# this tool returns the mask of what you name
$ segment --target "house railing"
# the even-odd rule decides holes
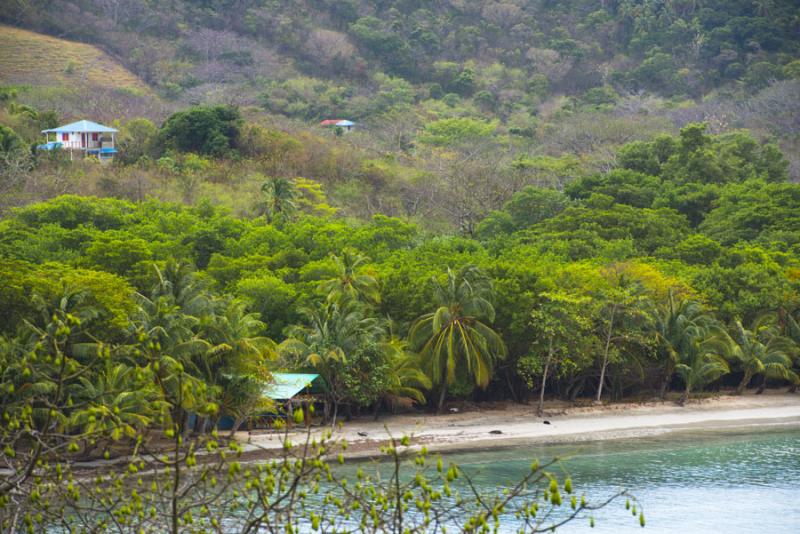
[[[62,143],[62,148],[67,149],[88,149],[111,148],[115,147],[111,141],[96,141],[90,139],[86,141],[86,145],[82,147],[82,142],[79,138],[78,140],[63,141],[59,140],[57,141]]]

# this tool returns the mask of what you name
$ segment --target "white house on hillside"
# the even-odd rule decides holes
[[[71,159],[74,153],[80,156],[94,156],[104,163],[112,161],[115,153],[115,135],[118,130],[90,121],[83,120],[43,131],[41,132],[46,135],[46,143],[37,148],[44,150],[62,149],[69,150]],[[50,140],[50,134],[54,134],[54,140]]]

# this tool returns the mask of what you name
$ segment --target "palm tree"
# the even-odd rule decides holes
[[[386,388],[382,395],[382,400],[391,408],[404,400],[409,400],[424,405],[426,399],[423,391],[430,389],[432,385],[429,377],[422,371],[418,355],[408,352],[406,342],[393,336],[389,341],[381,344],[381,348],[387,363],[385,380]],[[376,406],[375,414],[376,419],[380,402]]]
[[[130,364],[135,365],[141,362],[141,352],[145,356],[154,372],[155,383],[169,403],[172,419],[182,430],[188,430],[187,424],[190,411],[200,413],[210,406],[218,391],[204,382],[203,356],[212,348],[212,344],[200,335],[201,325],[207,316],[213,313],[212,301],[187,265],[171,261],[164,270],[156,268],[157,282],[148,297],[142,294],[135,295],[138,307],[132,326],[132,336],[137,340],[130,348]]]
[[[412,326],[408,336],[412,345],[424,360],[431,380],[440,388],[437,412],[442,413],[447,387],[455,382],[457,368],[462,365],[478,386],[484,388],[489,384],[495,360],[506,357],[506,348],[501,337],[482,320],[493,322],[496,313],[490,301],[492,290],[490,282],[475,266],[466,266],[457,273],[448,268],[446,280],[443,284],[434,279],[434,300],[438,306],[435,311],[419,317]]]
[[[357,272],[369,259],[351,250],[344,250],[341,256],[333,256],[337,272],[335,277],[322,283],[320,288],[328,295],[328,299],[356,298],[370,304],[375,305],[380,303],[380,292],[377,280],[370,274]]]
[[[137,293],[135,297],[139,308],[134,316],[134,332],[143,334],[148,340],[158,344],[158,350],[178,358],[188,365],[191,364],[191,355],[206,351],[210,345],[195,333],[201,322],[197,317],[182,312],[180,306],[176,305],[173,299],[165,296],[149,298]]]
[[[197,367],[195,357],[209,350],[211,344],[198,336],[195,331],[200,321],[195,317],[183,313],[170,297],[161,296],[153,300],[137,294],[139,309],[134,319],[131,334],[134,341],[129,347],[128,364],[140,365],[143,359],[148,362],[148,368],[152,370],[154,382],[169,405],[169,409],[172,420],[183,431],[188,429],[187,424],[190,411],[198,411],[208,404],[208,395],[213,395],[198,378],[203,374]]]
[[[753,4],[754,10],[757,15],[761,17],[767,17],[771,14],[774,9],[774,2],[771,0],[753,0]]]
[[[684,381],[685,389],[678,403],[682,405],[688,400],[692,392],[730,372],[729,364],[727,359],[734,350],[732,340],[721,326],[717,324],[713,324],[697,331],[691,338],[680,354],[680,358],[674,369]]]
[[[695,339],[702,337],[704,329],[713,324],[713,317],[706,313],[697,301],[686,299],[677,304],[672,291],[670,289],[667,304],[655,316],[655,324],[659,354],[664,363],[663,376],[660,395],[662,399],[665,397],[676,366],[680,361],[685,360],[682,356],[690,350]]]
[[[264,182],[261,187],[261,190],[264,195],[263,208],[268,222],[273,222],[289,218],[297,209],[296,201],[298,194],[292,182],[286,178],[274,177]]]
[[[124,436],[132,439],[138,433],[148,428],[163,408],[151,384],[143,383],[143,377],[137,373],[137,368],[120,363],[113,364],[110,359],[106,359],[104,368],[92,374],[91,378],[83,375],[72,389],[75,405],[85,405],[81,410],[77,410],[71,416],[71,422],[88,434],[101,432],[105,435],[109,435],[112,440],[118,440]]]
[[[269,337],[257,335],[267,327],[258,317],[257,313],[247,312],[245,302],[236,299],[230,300],[225,299],[219,303],[220,312],[210,316],[203,330],[211,345],[206,352],[198,356],[198,367],[203,371],[203,379],[209,384],[218,385],[221,392],[220,402],[224,412],[237,418],[230,433],[235,434],[242,422],[256,410],[265,406],[262,393],[263,385],[271,376],[267,368],[267,362],[276,358],[277,354],[276,345]]]
[[[763,316],[755,320],[751,329],[744,328],[740,322],[736,321],[734,328],[734,338],[737,343],[733,355],[744,372],[742,380],[737,388],[737,393],[742,393],[747,386],[754,377],[761,374],[764,378],[757,392],[763,392],[767,378],[776,378],[788,380],[793,383],[797,381],[798,375],[792,371],[793,357],[797,352],[797,347],[790,339],[780,336],[776,327],[766,322],[768,316]]]
[[[155,283],[151,290],[149,295],[151,299],[162,297],[168,297],[185,313],[195,316],[199,316],[207,312],[210,305],[210,298],[207,291],[207,285],[200,280],[190,264],[170,259],[163,268],[159,268],[157,264],[153,264],[155,275]]]
[[[800,309],[796,308],[794,311],[782,308],[777,311],[776,316],[778,328],[780,333],[792,341],[796,347],[800,348]],[[794,393],[800,385],[800,377],[791,384],[789,391]],[[796,358],[794,363],[800,363],[800,358]]]
[[[338,405],[344,400],[346,392],[342,379],[342,366],[347,360],[349,356],[365,346],[379,343],[386,333],[381,322],[374,318],[365,316],[361,305],[353,300],[335,301],[328,300],[319,307],[302,309],[301,313],[306,317],[306,325],[297,326],[290,330],[290,337],[278,346],[278,350],[290,366],[306,366],[315,369],[325,380],[327,388],[326,394],[334,409],[333,420],[334,425],[338,412]]]
[[[800,309],[797,309],[793,312],[782,307],[776,314],[777,323],[780,330],[781,334],[790,339],[797,345],[800,345]]]

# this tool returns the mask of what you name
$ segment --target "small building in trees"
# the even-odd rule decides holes
[[[321,385],[318,374],[312,373],[273,373],[271,382],[266,385],[263,391],[263,395],[282,407],[287,415],[292,416],[295,409],[299,409],[303,411],[306,424],[310,422],[309,406],[318,402],[324,402],[324,398],[321,394]],[[291,417],[286,420],[291,425]]]
[[[228,430],[237,431],[245,422],[248,429],[270,428],[276,419],[283,419],[290,427],[293,422],[293,415],[296,410],[302,410],[304,425],[310,425],[312,411],[310,407],[316,404],[323,404],[327,413],[326,397],[323,393],[325,387],[319,374],[311,373],[272,373],[271,380],[265,384],[261,392],[263,399],[269,399],[273,406],[272,411],[268,412],[240,413],[238,417],[230,414],[224,414],[220,419],[217,425],[218,430]]]
[[[70,158],[79,157],[97,157],[101,163],[110,163],[117,152],[115,146],[115,135],[119,130],[87,120],[82,120],[54,128],[41,131],[46,137],[46,143],[37,148],[44,150],[62,149],[70,151]],[[52,142],[50,135],[54,136]]]
[[[351,132],[357,124],[353,122],[345,119],[327,119],[320,122],[320,126],[327,128],[329,128],[343,132]]]

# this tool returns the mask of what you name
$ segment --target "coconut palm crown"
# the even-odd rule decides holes
[[[440,386],[438,410],[442,410],[448,386],[454,384],[459,367],[480,387],[484,388],[489,384],[494,363],[506,356],[506,348],[501,337],[487,324],[494,321],[495,311],[491,302],[492,288],[489,280],[474,266],[466,266],[456,273],[448,268],[446,279],[443,283],[434,279],[434,301],[438,307],[433,312],[423,315],[416,320],[409,333],[410,342],[420,355],[433,383]]]

